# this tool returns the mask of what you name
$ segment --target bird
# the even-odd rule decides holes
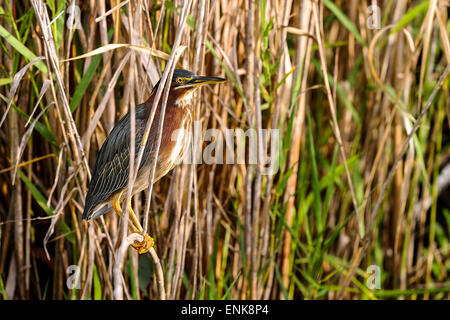
[[[85,204],[82,219],[87,220],[94,220],[110,211],[111,207],[121,218],[122,214],[121,203],[126,200],[129,176],[131,133],[131,113],[129,112],[115,124],[98,152],[85,200]],[[182,69],[175,69],[171,81],[162,128],[161,142],[159,152],[156,158],[156,167],[152,183],[156,182],[164,176],[181,161],[190,143],[190,128],[193,117],[193,92],[202,85],[220,83],[227,80],[223,78],[212,76],[199,76],[190,71]],[[154,245],[153,239],[147,234],[142,234],[143,230],[136,216],[131,207],[131,198],[136,194],[148,188],[149,184],[152,159],[156,152],[156,144],[161,111],[161,99],[157,106],[135,182],[132,190],[128,208],[130,219],[129,227],[131,232],[143,235],[143,241],[136,241],[131,245],[141,254],[148,252]],[[147,121],[151,113],[154,99],[161,80],[159,80],[155,85],[148,99],[135,107],[135,155],[134,159],[136,168],[137,155],[143,139]]]

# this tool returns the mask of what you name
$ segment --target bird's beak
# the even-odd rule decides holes
[[[197,87],[208,84],[214,84],[224,82],[226,81],[226,79],[218,77],[208,76],[195,76],[194,78],[189,81],[186,85],[187,86],[193,87]]]

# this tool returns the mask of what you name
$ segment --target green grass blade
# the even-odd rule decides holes
[[[70,103],[70,108],[71,112],[74,112],[77,106],[83,97],[88,87],[91,82],[97,68],[102,58],[102,56],[100,55],[96,55],[92,60],[86,72],[83,76],[81,81],[78,85],[72,97],[72,99]]]
[[[52,208],[47,206],[46,200],[45,198],[34,185],[20,169],[17,170],[17,171],[21,179],[25,184],[30,191],[33,197],[40,207],[46,212],[48,216],[50,216],[54,214],[54,209]],[[71,231],[70,229],[64,221],[62,221],[62,231],[65,235],[65,233],[69,233]],[[75,234],[71,233],[65,236],[65,238],[70,241],[73,242],[76,240],[74,235]]]
[[[25,46],[16,38],[8,32],[5,28],[0,25],[0,36],[1,36],[13,47],[30,62],[37,58],[37,56],[30,50]],[[46,66],[42,61],[38,61],[35,65],[37,68],[46,74],[48,73],[47,67]]]
[[[398,22],[396,26],[394,27],[390,33],[391,34],[393,34],[397,32],[409,24],[414,19],[420,14],[425,13],[428,8],[430,1],[428,0],[421,3],[410,10],[404,15],[401,18]]]
[[[363,46],[367,46],[367,45],[361,36],[357,28],[356,27],[349,19],[334,3],[329,0],[324,0],[323,2],[326,7],[335,14],[335,15],[349,31],[353,34],[357,41],[361,43]]]

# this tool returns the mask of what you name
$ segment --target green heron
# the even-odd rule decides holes
[[[92,220],[97,218],[109,211],[112,207],[118,215],[122,216],[121,202],[125,201],[129,175],[130,153],[130,112],[119,120],[109,134],[101,148],[96,160],[85,203],[83,219]],[[157,160],[153,184],[169,172],[182,158],[189,145],[190,137],[190,128],[192,121],[192,94],[199,86],[223,82],[225,79],[217,77],[198,76],[189,71],[181,69],[175,69],[173,75],[165,112],[160,148]],[[131,221],[129,227],[132,232],[143,234],[143,230],[131,207],[131,197],[148,187],[151,162],[151,157],[155,152],[161,108],[160,104],[158,104],[138,172],[128,207]],[[153,89],[149,99],[135,108],[135,142],[136,160],[143,137],[147,121],[150,115],[156,91],[159,81]],[[153,239],[144,233],[144,241],[132,244],[141,254],[147,252],[153,245]]]

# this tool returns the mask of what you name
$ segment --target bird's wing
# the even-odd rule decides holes
[[[88,219],[93,218],[92,212],[98,205],[103,203],[109,199],[113,194],[127,186],[129,174],[130,148],[130,114],[128,113],[117,123],[108,136],[100,150],[95,164],[85,204],[83,219]],[[136,107],[136,119],[135,152],[136,158],[138,153],[146,123],[146,117],[142,116],[144,106],[140,105]],[[150,133],[140,167],[142,168],[156,139]],[[157,116],[153,123],[158,122]]]

